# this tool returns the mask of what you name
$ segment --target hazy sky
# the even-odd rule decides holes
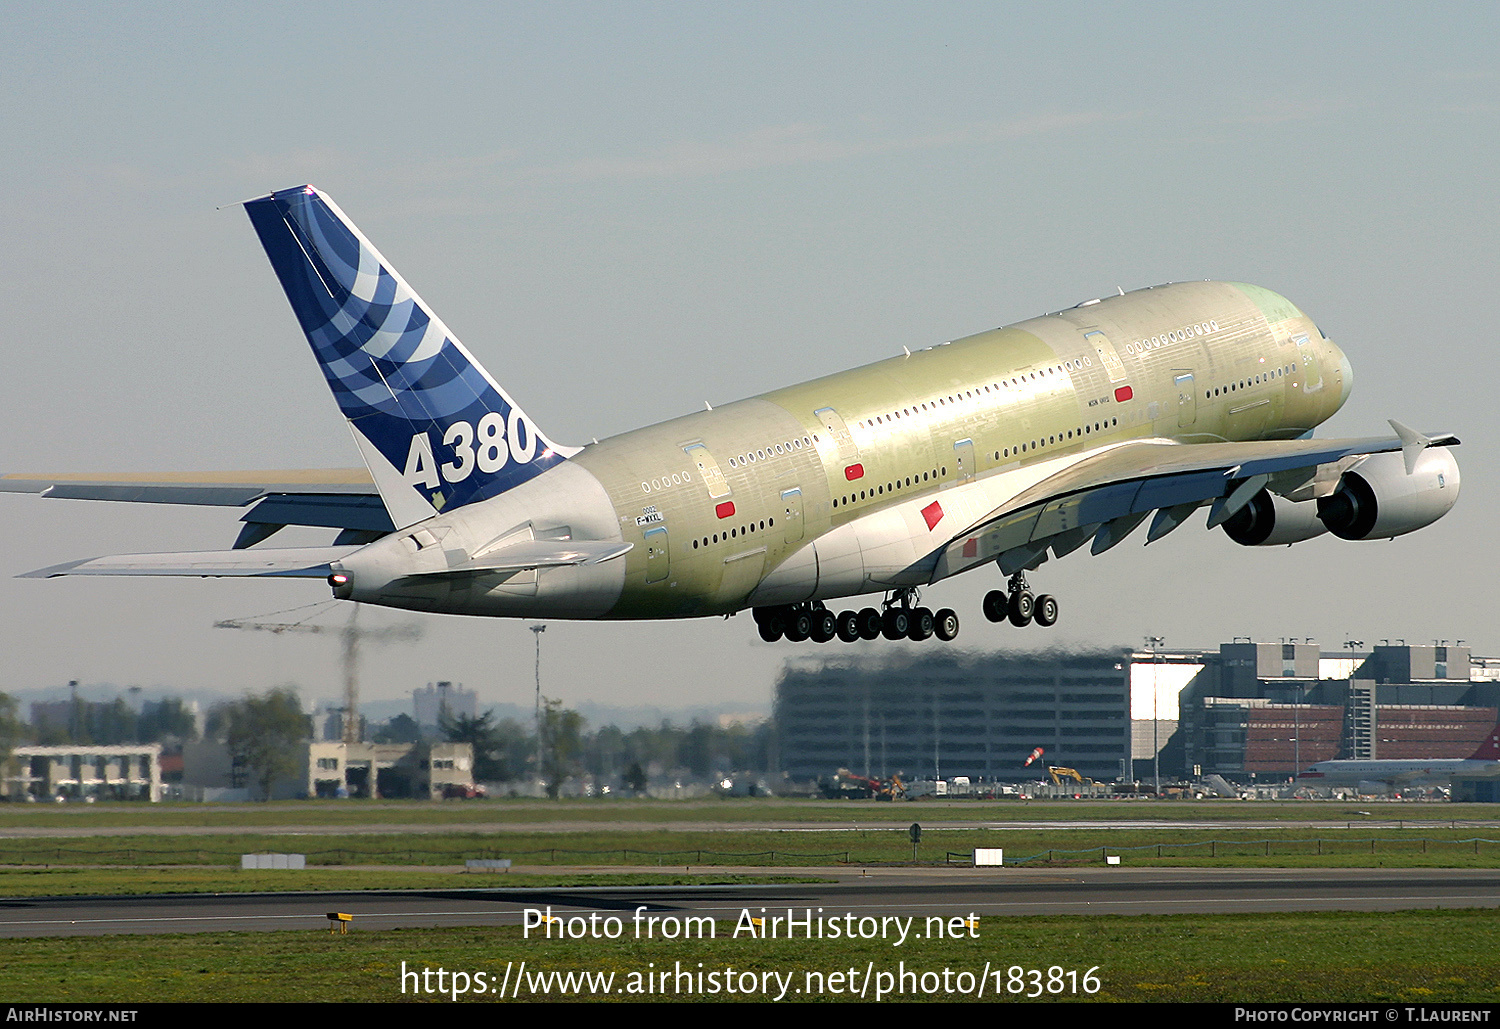
[[[331,195],[553,439],[577,443],[1066,306],[1122,288],[1200,277],[1248,280],[1287,294],[1347,351],[1356,373],[1352,398],[1324,435],[1380,434],[1388,417],[1462,437],[1463,500],[1443,522],[1397,542],[1358,544],[1325,538],[1278,550],[1244,549],[1195,522],[1147,549],[1135,539],[1097,559],[1082,551],[1031,576],[1063,609],[1057,628],[1017,630],[984,622],[978,602],[1002,577],[983,568],[928,591],[927,603],[958,608],[970,648],[1137,644],[1150,633],[1175,646],[1211,646],[1234,637],[1465,639],[1480,653],[1500,653],[1495,621],[1496,331],[1484,318],[1499,285],[1500,8],[1493,4],[758,4],[253,4],[225,13],[218,4],[4,4],[0,52],[0,301],[4,362],[0,471],[117,471],[349,466],[359,458],[237,201],[311,180]],[[321,582],[8,578],[39,566],[106,553],[227,548],[241,512],[0,497],[1,690],[81,681],[256,691],[287,680],[328,699],[340,688],[333,641],[213,630],[212,621],[314,604],[328,595]],[[766,705],[781,661],[816,645],[763,644],[743,617],[670,623],[551,623],[543,642],[544,691],[570,702]],[[433,679],[463,680],[487,702],[530,702],[534,641],[524,622],[428,616],[424,642],[368,650],[364,694],[392,700]],[[371,625],[418,617],[370,611]]]

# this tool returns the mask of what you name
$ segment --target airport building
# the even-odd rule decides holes
[[[1268,644],[1239,641],[1226,645],[1180,693],[1184,761],[1188,773],[1219,774],[1231,780],[1284,779],[1320,760],[1390,760],[1470,757],[1500,719],[1500,660],[1472,656],[1469,647],[1384,642],[1371,649],[1325,654],[1311,641]]]
[[[305,742],[297,749],[295,770],[273,782],[270,799],[368,797],[439,799],[452,792],[473,789],[473,747],[467,743],[377,744],[369,743]],[[203,739],[184,746],[183,794],[187,799],[202,800],[260,799],[251,769],[233,755],[223,741]]]
[[[1129,674],[1123,652],[1020,654],[980,654],[949,649],[931,652],[900,651],[881,658],[852,655],[833,660],[803,659],[788,662],[776,686],[775,715],[783,771],[796,780],[819,779],[844,767],[865,776],[944,779],[962,776],[991,781],[1021,781],[1045,775],[1044,764],[1066,765],[1091,778],[1112,781],[1124,773],[1131,753]],[[1039,745],[1046,752],[1041,764],[1027,770],[1024,759]]]
[[[1266,644],[1237,639],[1214,650],[1130,650],[1026,653],[918,652],[794,659],[786,664],[776,686],[775,716],[782,771],[797,781],[829,777],[842,768],[867,776],[1020,782],[1046,777],[1046,766],[1064,766],[1102,782],[1219,774],[1232,781],[1286,780],[1316,761],[1335,758],[1469,757],[1500,716],[1500,660],[1474,657],[1466,646],[1382,644],[1369,651],[1324,654],[1310,639]],[[1026,758],[1039,746],[1044,754],[1028,768]]]
[[[162,785],[160,766],[161,746],[157,744],[123,746],[87,745],[46,746],[20,746],[13,749],[4,786],[5,796],[12,801],[101,800],[145,800],[154,802],[161,799]]]

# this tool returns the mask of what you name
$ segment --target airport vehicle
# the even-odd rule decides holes
[[[846,799],[851,797],[872,798],[878,801],[888,801],[905,798],[907,793],[905,784],[899,774],[886,778],[864,776],[853,772],[846,768],[840,768],[831,780],[824,780],[820,784],[823,795],[830,799]]]
[[[1054,785],[1059,786],[1065,785],[1067,780],[1072,780],[1082,786],[1093,786],[1098,784],[1091,778],[1082,776],[1076,769],[1058,766],[1049,766],[1048,771]]]
[[[1341,759],[1318,762],[1296,775],[1297,784],[1319,787],[1344,785],[1360,787],[1361,792],[1379,792],[1367,787],[1376,786],[1386,789],[1408,786],[1434,785],[1449,786],[1455,778],[1500,778],[1500,725],[1498,723],[1470,757],[1462,759],[1415,759],[1373,760]]]
[[[1345,354],[1289,299],[1248,283],[1192,282],[1142,288],[577,447],[558,445],[534,423],[327,196],[307,185],[250,200],[244,205],[369,469],[228,476],[3,476],[0,489],[78,498],[247,507],[233,550],[203,553],[127,555],[68,562],[29,575],[327,576],[336,597],[411,610],[530,618],[647,619],[729,615],[750,608],[764,640],[954,639],[960,628],[957,612],[920,607],[921,588],[964,571],[995,564],[1008,581],[982,602],[988,620],[1049,626],[1060,616],[1056,598],[1032,593],[1027,574],[1086,545],[1095,556],[1115,547],[1150,517],[1145,540],[1157,541],[1206,506],[1208,523],[1244,546],[1291,544],[1327,532],[1352,540],[1390,538],[1427,526],[1451,509],[1460,489],[1452,435],[1426,436],[1393,421],[1394,437],[1318,440],[1311,433],[1348,399],[1353,375]],[[284,549],[259,545],[287,524],[337,529],[332,546]],[[835,613],[828,601],[874,594],[881,604]]]

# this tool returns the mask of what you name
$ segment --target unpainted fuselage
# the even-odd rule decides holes
[[[980,519],[1046,477],[1110,446],[1147,437],[1189,444],[1300,437],[1331,416],[1348,396],[1352,376],[1346,357],[1291,301],[1258,286],[1195,281],[1137,290],[626,433],[595,443],[542,475],[495,498],[446,512],[373,543],[335,566],[350,577],[349,598],[418,610],[528,617],[619,618],[693,617],[923,585],[974,566],[942,554],[942,548]],[[631,542],[627,556],[593,565],[446,576],[440,573],[521,540],[570,538]]]

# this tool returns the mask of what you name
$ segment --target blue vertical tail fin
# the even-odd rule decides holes
[[[334,203],[309,184],[245,202],[245,208],[358,445],[389,513],[399,529],[440,511],[482,500],[516,487],[577,452],[551,443]]]

